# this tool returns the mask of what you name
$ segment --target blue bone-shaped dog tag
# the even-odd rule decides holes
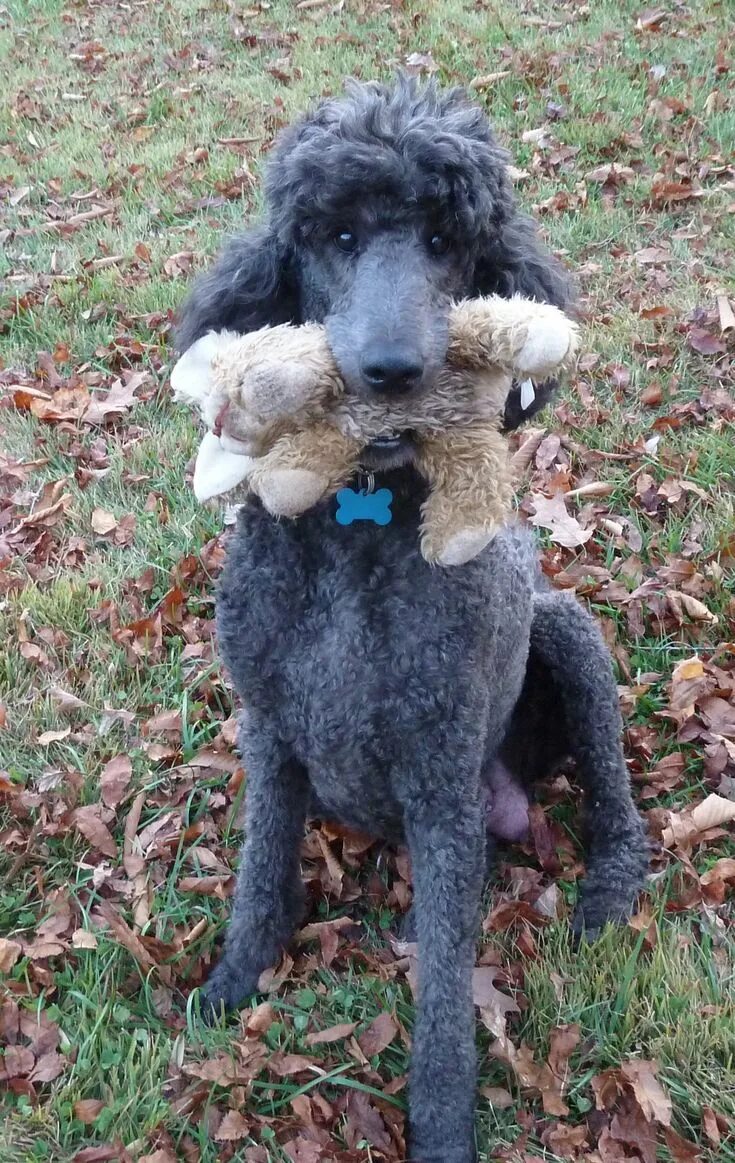
[[[391,522],[392,516],[390,505],[393,499],[392,491],[387,488],[381,488],[373,492],[366,490],[354,490],[350,488],[343,488],[336,495],[338,506],[335,516],[337,522],[342,525],[350,525],[357,520],[363,520],[372,521],[381,527]]]

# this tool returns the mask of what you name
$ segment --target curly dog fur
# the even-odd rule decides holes
[[[275,522],[253,498],[242,509],[219,591],[218,628],[222,655],[245,706],[240,739],[247,770],[247,831],[234,905],[223,954],[204,991],[209,1006],[231,1008],[256,990],[260,972],[275,961],[302,914],[299,845],[310,808],[387,839],[406,839],[412,858],[420,995],[413,1040],[409,1095],[409,1156],[416,1163],[470,1163],[474,1158],[475,1048],[471,977],[488,846],[486,807],[492,790],[491,829],[504,832],[502,789],[542,777],[556,759],[573,754],[585,794],[586,874],[574,925],[589,932],[629,912],[644,876],[648,856],[621,749],[621,724],[610,660],[594,621],[572,598],[547,589],[532,541],[522,529],[507,526],[475,560],[449,571],[430,568],[418,551],[418,531],[425,487],[415,469],[410,432],[395,447],[369,446],[364,461],[395,494],[392,524],[339,526],[327,501],[295,521]],[[286,321],[324,323],[348,391],[399,390],[420,394],[446,359],[448,309],[452,297],[516,293],[564,306],[568,298],[566,279],[516,205],[501,151],[482,112],[460,95],[402,79],[392,86],[352,84],[345,98],[327,100],[282,135],[271,156],[266,179],[267,217],[262,225],[229,243],[213,269],[198,284],[184,310],[178,341],[182,349],[210,329],[250,330]],[[505,412],[508,428],[523,419],[517,389]],[[554,387],[548,383],[536,396],[539,407]]]

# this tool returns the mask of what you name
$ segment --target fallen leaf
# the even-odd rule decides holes
[[[130,373],[125,382],[116,379],[106,393],[97,393],[92,396],[82,416],[83,422],[88,425],[101,426],[113,419],[121,416],[140,402],[136,394],[141,387],[151,379],[149,371]]]
[[[11,1079],[29,1075],[35,1064],[35,1055],[29,1047],[8,1044],[5,1048],[2,1064],[6,1078]]]
[[[431,53],[412,52],[406,55],[405,60],[406,70],[415,75],[430,75],[438,71],[438,66]]]
[[[362,1053],[369,1059],[382,1053],[385,1048],[392,1042],[399,1030],[397,1024],[389,1012],[385,1011],[378,1015],[362,1033],[358,1036],[357,1041]]]
[[[155,961],[137,936],[120,915],[113,903],[105,900],[99,903],[97,911],[108,924],[113,935],[119,943],[123,945],[138,963],[146,970],[155,968]],[[158,967],[166,970],[169,967]]]
[[[71,728],[69,727],[59,730],[49,730],[39,735],[37,741],[40,746],[47,746],[54,742],[60,741],[68,737],[71,733]]]
[[[90,1125],[94,1122],[106,1105],[101,1099],[82,1099],[73,1104],[74,1117],[86,1125]]]
[[[678,619],[683,622],[685,616],[696,622],[701,622],[711,625],[716,625],[720,622],[718,616],[711,612],[703,602],[689,594],[678,591],[668,591],[667,596],[667,602]]]
[[[539,493],[534,493],[529,497],[534,508],[534,514],[531,518],[531,524],[550,530],[550,539],[555,543],[570,548],[578,547],[586,543],[592,535],[593,531],[583,529],[575,517],[570,514],[567,510],[563,494],[557,493],[550,499]]]
[[[576,1024],[567,1024],[552,1029],[550,1036],[550,1048],[548,1058],[549,1065],[553,1073],[563,1082],[568,1072],[568,1062],[571,1055],[579,1044],[581,1036],[580,1026]]]
[[[132,764],[130,759],[127,755],[121,754],[112,759],[105,764],[100,775],[100,787],[102,800],[108,808],[116,808],[125,795],[132,777]]]
[[[670,1128],[665,1128],[664,1137],[673,1163],[698,1163],[702,1158],[702,1149],[694,1143],[683,1138]]]
[[[100,803],[76,808],[73,814],[73,822],[78,831],[97,849],[104,855],[113,858],[117,856],[117,846],[107,826],[100,816],[101,808]]]
[[[480,91],[489,87],[511,75],[511,70],[500,70],[490,73],[476,76],[470,80],[468,87],[471,90]]]
[[[246,1137],[250,1131],[250,1125],[244,1117],[237,1110],[232,1110],[227,1112],[214,1135],[215,1140],[219,1142],[233,1142],[238,1141]]]
[[[262,1002],[247,1016],[246,1025],[246,1032],[249,1034],[265,1034],[276,1019],[276,1013],[272,1005],[267,1002]]]
[[[665,847],[670,848],[683,845],[690,845],[696,836],[714,827],[718,827],[735,820],[735,802],[713,793],[701,803],[693,807],[689,807],[678,813],[670,812],[668,825],[663,830],[662,840]]]
[[[494,1107],[501,1110],[510,1108],[514,1105],[515,1101],[513,1097],[507,1089],[501,1087],[481,1086],[479,1091],[490,1103]]]
[[[655,1061],[635,1060],[622,1063],[620,1069],[621,1075],[629,1083],[645,1117],[650,1122],[656,1122],[665,1127],[670,1126],[672,1114],[672,1103],[656,1076],[658,1067]]]
[[[53,1081],[61,1075],[69,1064],[67,1059],[55,1052],[50,1052],[39,1057],[36,1062],[34,1068],[29,1075],[30,1081],[41,1083]]]
[[[118,525],[118,521],[114,514],[101,508],[94,508],[91,518],[92,529],[99,535],[104,536],[114,531]]]
[[[711,355],[723,353],[727,351],[727,345],[725,341],[705,330],[698,327],[693,327],[689,332],[687,338],[690,347],[702,355]]]
[[[19,958],[22,952],[22,947],[19,942],[4,938],[0,938],[0,972],[5,973],[9,973]]]
[[[495,966],[476,966],[473,971],[472,987],[474,1004],[480,1009],[480,1017],[484,1025],[498,1038],[505,1029],[507,1015],[520,1014],[520,1009],[514,999],[496,988],[494,983],[499,971]]]
[[[350,1091],[347,1103],[347,1122],[345,1134],[348,1144],[354,1148],[363,1138],[379,1151],[386,1152],[392,1148],[392,1141],[387,1131],[385,1122],[367,1094],[361,1091]]]
[[[320,1045],[342,1040],[352,1034],[357,1026],[357,1022],[338,1024],[320,1031],[312,1033],[306,1036],[305,1041],[308,1046]]]
[[[97,938],[93,933],[87,930],[79,928],[72,933],[72,947],[76,949],[96,949],[98,946]]]
[[[666,9],[658,8],[644,9],[636,19],[636,29],[640,31],[655,31],[659,30],[664,21],[668,18],[669,14]]]

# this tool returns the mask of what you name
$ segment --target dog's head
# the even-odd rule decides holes
[[[400,76],[393,85],[349,82],[344,97],[325,100],[278,137],[266,171],[267,222],[235,242],[194,292],[183,318],[184,345],[211,327],[251,330],[267,323],[316,321],[326,325],[329,342],[349,392],[386,397],[422,393],[446,360],[450,300],[481,294],[522,295],[563,306],[567,300],[566,281],[559,267],[540,245],[530,220],[518,212],[507,169],[508,155],[497,143],[484,112],[460,90],[441,91],[435,85]]]
[[[331,347],[350,390],[365,394],[397,395],[418,391],[433,380],[446,358],[448,309],[452,298],[462,296],[475,281],[477,264],[514,210],[506,168],[507,154],[497,145],[485,115],[455,90],[443,94],[432,84],[421,86],[403,77],[394,86],[349,84],[345,98],[323,101],[313,113],[281,135],[268,168],[266,190],[272,227],[283,246],[298,252],[302,281],[302,310],[326,323]]]

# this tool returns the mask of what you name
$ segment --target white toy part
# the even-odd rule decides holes
[[[256,461],[247,454],[246,446],[231,436],[215,434],[214,430],[226,400],[213,389],[211,378],[212,361],[228,342],[236,337],[235,333],[225,331],[208,333],[195,342],[181,357],[172,370],[171,381],[175,399],[197,408],[207,429],[199,448],[194,469],[193,490],[197,500],[201,503],[226,493],[247,479]]]
[[[556,310],[547,317],[537,318],[529,324],[526,339],[516,358],[515,372],[517,376],[532,377],[540,379],[558,369],[576,343],[576,329],[573,323]]]
[[[208,429],[215,428],[219,413],[225,401],[224,397],[215,392],[211,380],[211,370],[213,361],[230,340],[237,338],[236,333],[227,331],[219,332],[210,331],[192,344],[176,363],[171,374],[171,384],[175,399],[188,405],[195,405]]]
[[[238,443],[218,436],[211,432],[207,432],[202,439],[196,459],[193,478],[193,490],[197,500],[201,503],[228,492],[247,479],[256,464],[255,459],[241,452],[231,451],[226,445]]]

